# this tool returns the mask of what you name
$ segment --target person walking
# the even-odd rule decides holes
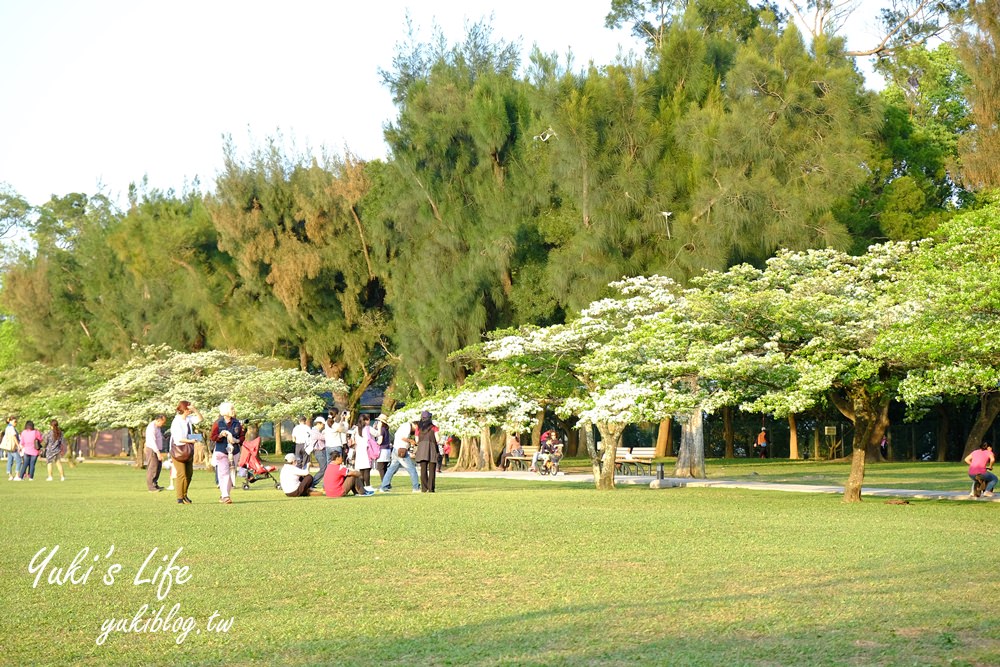
[[[970,453],[964,460],[969,466],[968,474],[975,484],[973,496],[980,497],[978,491],[981,485],[986,485],[981,496],[992,497],[994,489],[998,481],[997,476],[991,472],[995,459],[991,446],[985,440],[979,448]]]
[[[163,436],[162,429],[166,422],[166,416],[160,413],[148,424],[145,430],[144,447],[144,455],[146,467],[146,481],[148,491],[154,493],[164,490],[157,482],[162,469],[161,454],[163,450]]]
[[[766,427],[762,427],[762,428],[756,439],[756,444],[758,451],[759,458],[768,458],[769,436]]]
[[[67,451],[65,439],[57,420],[53,419],[50,422],[50,429],[45,435],[43,439],[47,464],[47,481],[53,481],[53,464],[55,464],[60,475],[60,481],[65,481],[64,469],[61,460],[62,455]]]
[[[405,468],[410,477],[413,493],[420,493],[420,482],[413,459],[409,452],[409,448],[417,442],[412,436],[416,423],[407,422],[401,425],[395,432],[391,461],[386,474],[380,481],[380,487],[376,490],[380,493],[386,493],[390,490],[393,477],[400,468]]]
[[[178,404],[170,429],[172,444],[188,444],[192,450],[199,439],[195,437],[194,426],[202,421],[202,414],[188,401],[182,399]],[[192,504],[192,500],[188,496],[189,485],[193,474],[193,454],[182,461],[174,457],[171,451],[172,466],[176,474],[175,483],[177,504]]]
[[[243,435],[243,427],[239,420],[235,418],[235,410],[232,402],[223,402],[219,407],[220,417],[213,423],[209,438],[212,445],[212,459],[216,472],[218,486],[220,490],[220,504],[232,504],[231,493],[233,486],[231,471],[230,458],[235,455],[238,462],[239,445]]]
[[[421,491],[425,493],[435,493],[436,468],[439,455],[436,434],[437,427],[432,423],[432,414],[427,411],[422,411],[418,425],[416,460],[420,467],[420,479]]]
[[[2,443],[3,448],[7,453],[7,466],[8,481],[21,481],[20,473],[20,469],[22,461],[19,434],[16,428],[17,416],[8,416]]]
[[[22,480],[27,481],[33,481],[35,474],[36,463],[40,453],[38,448],[42,439],[42,434],[34,427],[34,423],[29,419],[25,424],[25,429],[21,432],[19,440],[22,460],[19,475]],[[48,477],[51,482],[51,470]]]

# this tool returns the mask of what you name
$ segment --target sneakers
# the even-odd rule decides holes
[[[193,502],[190,498],[186,497],[185,497],[181,499],[184,504],[192,504]]]
[[[375,491],[371,490],[365,490],[365,492],[360,496],[365,497],[367,497],[375,495]]]
[[[20,477],[19,476],[15,476],[12,481],[16,482],[18,481],[22,481]]]
[[[177,504],[186,504],[183,499],[177,499]]]
[[[66,478],[65,477],[61,477],[60,480],[60,482],[62,482],[66,481]]]
[[[414,488],[412,491],[412,493],[421,493],[421,489],[419,488]]]
[[[49,476],[46,481],[50,482],[53,481],[53,477]]]
[[[985,491],[982,493],[982,497],[985,497],[990,498],[994,497],[994,492],[990,491]]]
[[[167,488],[167,490],[174,490],[174,488],[175,488],[173,484],[170,484]]]
[[[365,486],[363,487],[366,492],[369,492],[374,493],[374,488],[371,486]]]
[[[232,502],[231,498],[227,497],[222,497],[224,498],[220,498],[220,503],[225,504],[232,504]]]
[[[390,492],[386,489],[384,489],[380,487],[376,489],[375,492],[380,494],[384,494]]]

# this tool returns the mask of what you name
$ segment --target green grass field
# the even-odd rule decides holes
[[[0,649],[3,664],[557,665],[1000,665],[994,606],[997,503],[918,501],[896,506],[877,499],[847,506],[835,495],[690,488],[658,490],[636,487],[601,493],[586,485],[439,478],[439,493],[339,499],[289,499],[269,486],[234,492],[234,505],[220,506],[208,472],[196,471],[189,506],[176,506],[171,493],[147,494],[142,471],[122,466],[87,464],[68,471],[68,482],[0,483],[5,518],[0,575],[0,611],[7,620]],[[961,465],[873,465],[867,484],[898,483],[924,489],[936,480],[955,490],[965,486]],[[140,622],[174,607],[194,624],[179,645],[177,632],[109,633],[103,645],[96,644],[108,619],[133,618],[144,604],[150,608]],[[822,474],[796,464],[722,462],[709,468],[711,476],[770,475],[785,481]],[[136,572],[155,547],[145,578],[181,547],[175,565],[188,567],[190,577],[159,601],[155,583],[134,583]],[[93,569],[86,583],[47,584],[46,577],[54,567],[66,568],[84,546]],[[36,588],[29,564],[36,553],[60,545]],[[208,632],[207,623],[215,612],[217,621],[233,619],[229,632]],[[114,564],[122,566],[109,586],[101,580]],[[847,466],[826,469],[842,482]]]

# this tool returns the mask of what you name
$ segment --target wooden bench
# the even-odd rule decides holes
[[[510,470],[526,470],[528,469],[535,454],[539,448],[535,446],[523,446],[524,456],[508,456],[507,459]]]
[[[615,463],[615,468],[616,472],[624,475],[634,474],[639,476],[645,470],[647,474],[652,475],[652,470],[655,447],[634,447],[630,448],[620,447],[616,450]]]

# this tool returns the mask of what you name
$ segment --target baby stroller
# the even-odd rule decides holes
[[[263,479],[270,479],[276,488],[280,488],[280,484],[277,478],[270,474],[278,469],[274,466],[266,465],[261,459],[259,453],[261,439],[259,437],[243,443],[240,453],[238,467],[246,469],[246,475],[242,489],[249,490],[250,484]]]

